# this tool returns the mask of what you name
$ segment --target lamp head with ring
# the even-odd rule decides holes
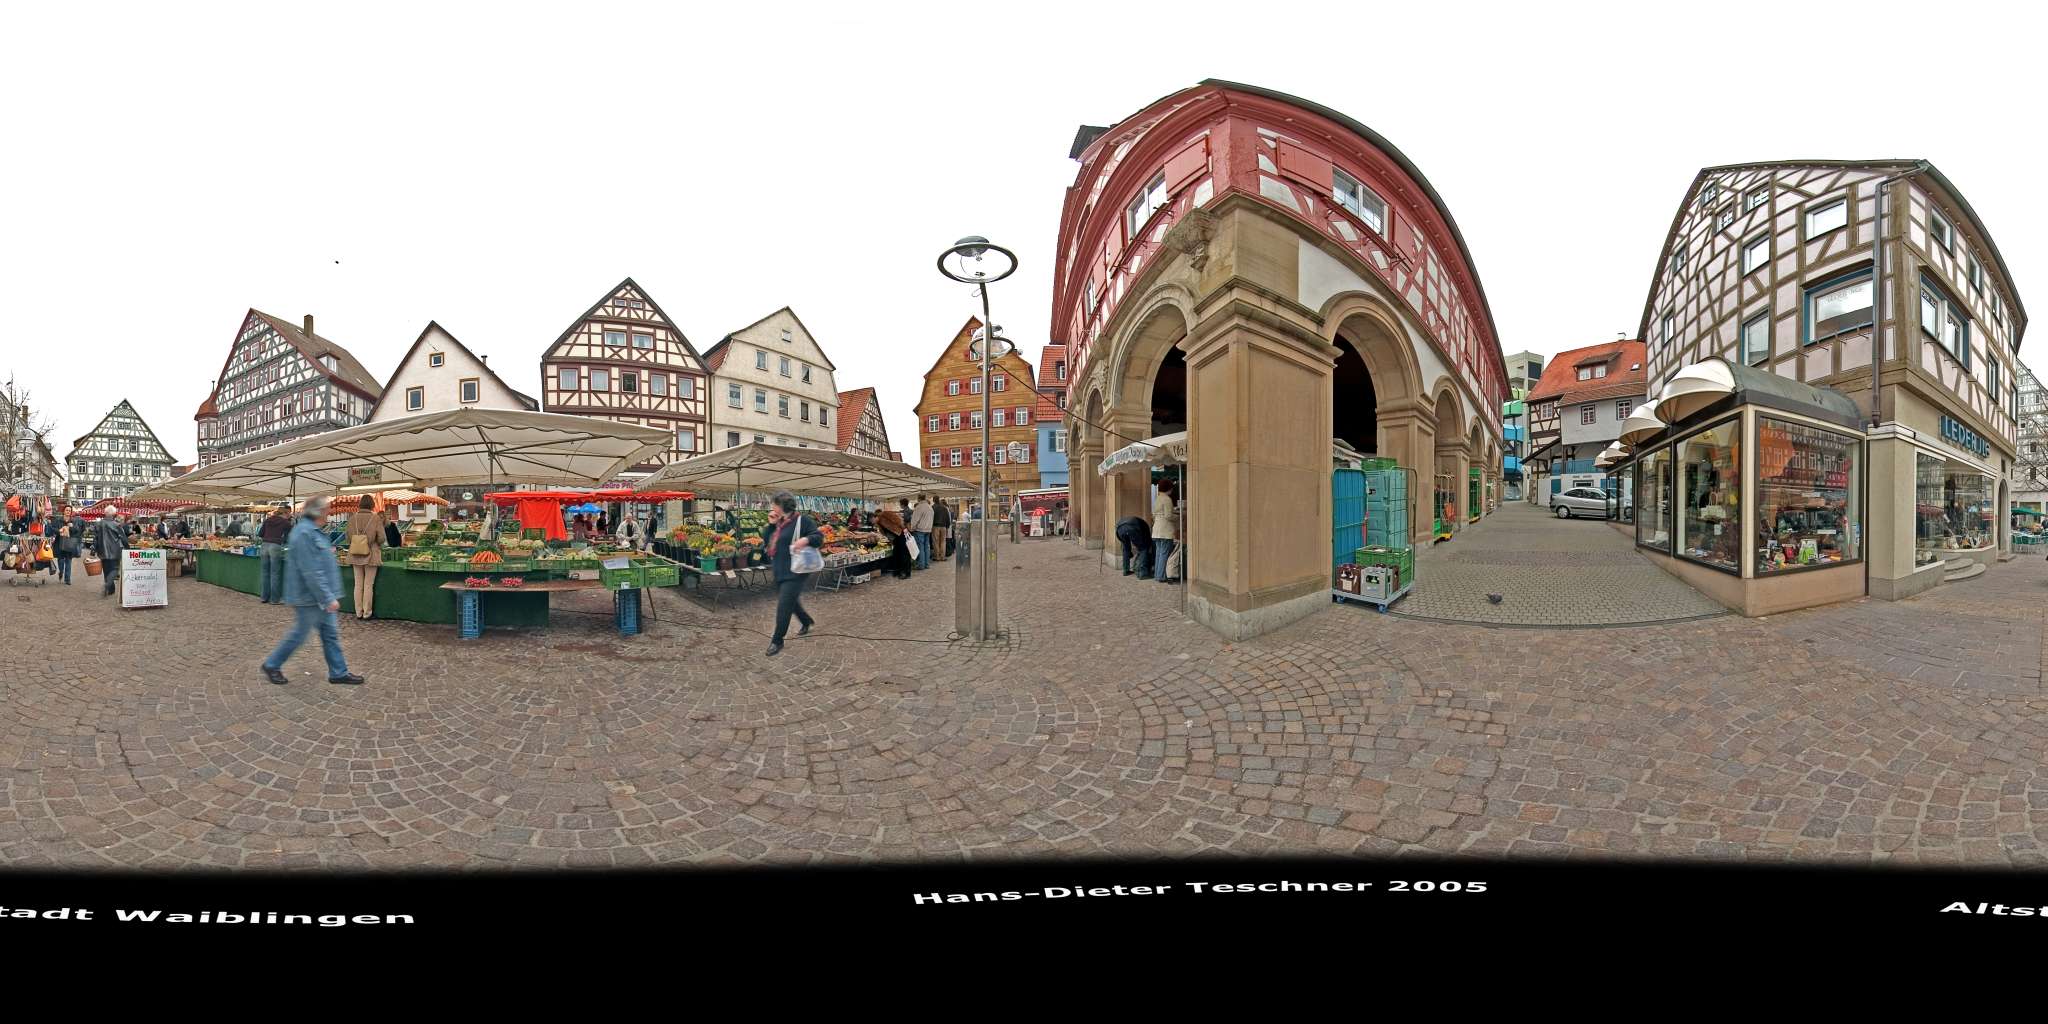
[[[940,272],[949,279],[963,283],[985,284],[1004,279],[1017,270],[1017,259],[1013,253],[981,236],[969,236],[960,240],[939,255],[938,264]]]

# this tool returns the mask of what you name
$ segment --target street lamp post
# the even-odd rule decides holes
[[[967,597],[959,609],[960,631],[977,640],[994,639],[998,631],[993,511],[990,503],[991,431],[991,366],[998,356],[997,345],[1002,342],[992,318],[988,285],[1011,275],[1018,268],[1015,254],[979,236],[971,236],[961,239],[938,256],[938,270],[950,280],[977,286],[984,311],[982,327],[978,350],[983,415],[979,497],[980,521],[968,521],[971,528],[965,553],[956,570],[966,574]]]

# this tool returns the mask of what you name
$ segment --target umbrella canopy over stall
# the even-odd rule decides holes
[[[891,498],[919,494],[970,495],[978,490],[958,480],[901,462],[826,449],[803,448],[754,442],[669,464],[642,482],[636,490],[643,492],[675,487],[688,487],[700,491],[729,488],[738,491],[787,491],[794,495],[828,497]]]
[[[1158,436],[1128,445],[1105,457],[1097,468],[1102,476],[1117,472],[1148,470],[1153,467],[1186,463],[1188,456],[1187,433],[1183,431]]]
[[[219,462],[140,492],[142,497],[210,500],[223,497],[268,498],[340,491],[380,491],[483,480],[511,483],[602,483],[628,467],[667,450],[674,439],[666,430],[586,417],[514,410],[458,409],[357,426],[311,436]]]

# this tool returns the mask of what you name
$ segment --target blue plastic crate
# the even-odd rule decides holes
[[[1333,515],[1333,567],[1347,563],[1352,552],[1364,543],[1364,528],[1367,516],[1365,492],[1365,472],[1341,467],[1332,471]]]
[[[618,631],[623,636],[637,635],[641,632],[640,613],[641,591],[637,589],[623,589],[615,591],[615,619]]]
[[[481,635],[482,627],[480,608],[480,596],[476,591],[456,591],[458,636],[462,639],[475,639]]]

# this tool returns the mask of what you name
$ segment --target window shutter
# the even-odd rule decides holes
[[[1164,171],[1165,184],[1169,195],[1178,191],[1182,186],[1205,171],[1208,165],[1207,140],[1206,134],[1183,148],[1167,161]]]
[[[1287,143],[1278,143],[1278,165],[1282,175],[1299,180],[1311,186],[1319,196],[1327,195],[1333,182],[1331,161]]]

